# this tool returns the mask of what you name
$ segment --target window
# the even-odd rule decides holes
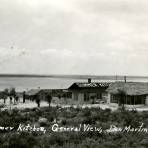
[[[135,101],[133,102],[136,104],[145,104],[145,98],[147,97],[143,96],[134,96]]]
[[[97,99],[102,99],[102,94],[100,93],[97,94]]]
[[[111,103],[118,103],[118,96],[116,95],[111,95]]]

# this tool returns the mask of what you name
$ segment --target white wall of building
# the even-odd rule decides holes
[[[148,95],[146,96],[145,105],[148,105]]]
[[[110,104],[111,102],[111,95],[112,94],[108,93],[107,98],[107,103]]]

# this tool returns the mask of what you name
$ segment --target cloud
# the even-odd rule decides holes
[[[24,0],[15,0],[11,1],[5,0],[1,0],[0,11],[0,54],[1,61],[6,61],[1,63],[0,71],[11,73],[65,73],[70,74],[74,73],[83,74],[123,74],[125,73],[133,75],[139,74],[142,75],[147,75],[148,71],[146,67],[148,62],[146,55],[148,54],[147,48],[148,46],[148,31],[147,27],[148,23],[148,2],[144,0],[139,1],[135,0],[88,0]],[[11,49],[12,46],[18,48]],[[138,67],[140,70],[136,71]]]

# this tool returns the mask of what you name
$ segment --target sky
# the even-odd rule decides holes
[[[10,74],[14,73],[21,74],[79,74],[84,75],[88,74],[93,75],[135,75],[148,76],[148,0],[11,0],[0,0],[0,73],[6,73]]]

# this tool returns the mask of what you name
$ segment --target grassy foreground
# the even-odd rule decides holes
[[[93,108],[91,109],[87,108],[83,109],[79,108],[71,108],[47,107],[45,108],[36,108],[32,109],[4,111],[0,111],[0,148],[60,148],[95,148],[148,148],[148,133],[140,132],[125,132],[109,133],[101,132],[103,133],[89,131],[71,132],[52,132],[52,125],[56,122],[60,126],[65,127],[69,127],[73,126],[76,127],[80,125],[86,124],[97,127],[102,127],[105,131],[105,129],[109,129],[111,125],[115,125],[117,127],[123,127],[131,125],[131,127],[135,128],[139,126],[141,121],[146,129],[148,126],[148,112],[125,111],[119,110],[112,113],[110,109],[103,110],[99,108],[97,109]],[[27,125],[34,125],[37,127],[45,127],[46,133],[39,132],[21,131],[17,131],[20,124]],[[15,127],[11,131],[7,127]]]

